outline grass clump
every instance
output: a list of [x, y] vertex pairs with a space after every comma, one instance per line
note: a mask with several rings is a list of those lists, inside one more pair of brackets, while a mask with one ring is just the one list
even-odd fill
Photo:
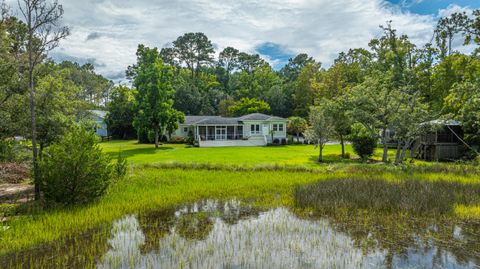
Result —
[[309, 207], [317, 209], [321, 211], [330, 212], [336, 211], [340, 208], [351, 210], [370, 210], [389, 213], [406, 212], [425, 215], [454, 214], [455, 208], [458, 204], [465, 205], [473, 205], [480, 204], [480, 184], [468, 184], [443, 180], [438, 180], [434, 181], [414, 179], [402, 180], [385, 180], [384, 178], [362, 179], [351, 178], [347, 179], [341, 179], [327, 180], [304, 186], [300, 186], [295, 189], [294, 193], [296, 204], [301, 207]]

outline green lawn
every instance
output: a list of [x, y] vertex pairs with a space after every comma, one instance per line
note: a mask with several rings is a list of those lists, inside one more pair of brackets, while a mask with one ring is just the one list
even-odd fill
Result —
[[[256, 147], [234, 147], [204, 148], [188, 147], [182, 144], [164, 144], [159, 149], [155, 149], [153, 145], [147, 144], [139, 144], [135, 141], [113, 141], [109, 142], [101, 143], [102, 148], [114, 158], [120, 150], [124, 153], [129, 162], [136, 164], [155, 163], [171, 163], [175, 162], [190, 163], [204, 163], [253, 166], [256, 165], [268, 165], [272, 164], [281, 165], [289, 165], [318, 166], [317, 161], [319, 153], [319, 149], [312, 145], [299, 145]], [[341, 145], [326, 145], [323, 154], [325, 163], [346, 163], [354, 161], [341, 158]], [[352, 158], [356, 158], [351, 145], [346, 145], [345, 150]], [[382, 153], [382, 149], [377, 148], [373, 159], [380, 160]], [[389, 159], [394, 159], [394, 150], [389, 150]]]

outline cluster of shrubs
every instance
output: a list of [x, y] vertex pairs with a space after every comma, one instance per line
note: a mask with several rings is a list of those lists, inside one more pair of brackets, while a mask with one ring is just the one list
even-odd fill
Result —
[[288, 144], [288, 140], [285, 138], [280, 139], [278, 138], [274, 138], [272, 142], [273, 145], [286, 145]]

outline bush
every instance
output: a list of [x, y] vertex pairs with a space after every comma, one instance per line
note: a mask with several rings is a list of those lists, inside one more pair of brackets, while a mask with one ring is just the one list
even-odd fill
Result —
[[116, 178], [119, 179], [123, 178], [127, 173], [128, 163], [126, 159], [121, 151], [119, 151], [116, 163], [115, 162], [114, 170]]
[[41, 190], [43, 191], [46, 202], [51, 205], [56, 203], [64, 205], [83, 204], [91, 201], [101, 196], [106, 190], [113, 176], [112, 166], [110, 164], [110, 158], [102, 152], [96, 141], [94, 134], [80, 127], [74, 127], [71, 131], [64, 136], [60, 142], [49, 147], [45, 150], [43, 158], [39, 163], [39, 177], [41, 181]]
[[277, 138], [275, 138], [274, 140], [273, 138], [273, 143], [274, 145], [278, 145], [280, 142], [281, 141]]
[[281, 140], [281, 144], [283, 145], [287, 145], [287, 139], [283, 138]]
[[174, 144], [184, 144], [185, 142], [185, 138], [178, 136], [172, 136], [169, 142], [169, 143]]
[[376, 145], [376, 139], [361, 125], [356, 124], [352, 126], [352, 133], [350, 136], [350, 141], [352, 142], [352, 146], [355, 153], [360, 156], [361, 160], [366, 160], [372, 156], [374, 152]]

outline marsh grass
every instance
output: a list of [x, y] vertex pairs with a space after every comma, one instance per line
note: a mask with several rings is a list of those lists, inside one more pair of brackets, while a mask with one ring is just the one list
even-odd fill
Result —
[[342, 179], [327, 180], [304, 186], [296, 187], [294, 193], [296, 206], [314, 208], [321, 211], [334, 212], [341, 208], [349, 210], [366, 210], [387, 213], [407, 212], [422, 215], [454, 214], [456, 205], [480, 205], [480, 183], [463, 183], [444, 180], [429, 181], [416, 179], [392, 180], [386, 180], [382, 178], [361, 179], [349, 178]]

